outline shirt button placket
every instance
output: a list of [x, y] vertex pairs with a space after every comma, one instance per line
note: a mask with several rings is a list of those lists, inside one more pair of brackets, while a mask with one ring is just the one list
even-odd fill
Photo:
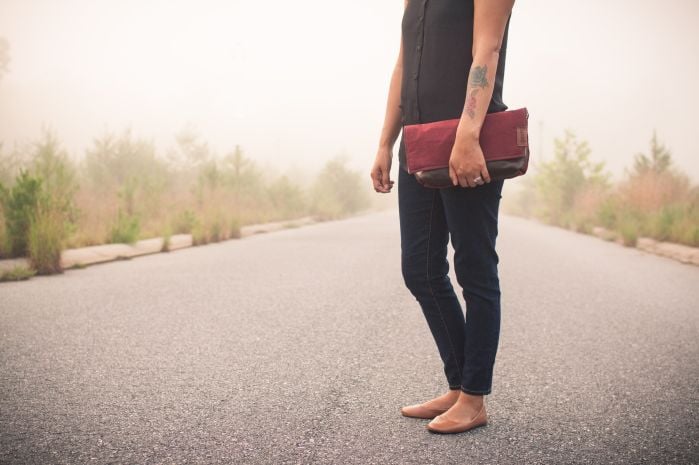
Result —
[[422, 12], [418, 19], [418, 32], [416, 50], [417, 61], [418, 65], [417, 68], [413, 74], [415, 102], [415, 111], [418, 122], [420, 119], [420, 114], [417, 88], [419, 75], [421, 64], [421, 55], [423, 46], [424, 26], [424, 20], [425, 12], [428, 0], [423, 0], [422, 5]]

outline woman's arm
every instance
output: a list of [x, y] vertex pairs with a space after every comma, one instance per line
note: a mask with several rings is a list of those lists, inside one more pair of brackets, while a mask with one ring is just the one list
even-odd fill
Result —
[[454, 185], [473, 187], [480, 184], [472, 181], [480, 175], [485, 182], [490, 182], [490, 178], [479, 142], [479, 134], [491, 100], [495, 78], [504, 31], [515, 0], [474, 0], [474, 12], [473, 61], [468, 77], [466, 98], [450, 160], [450, 176]]
[[[400, 100], [403, 68], [403, 45], [401, 36], [398, 58], [391, 77], [383, 127], [381, 132], [378, 149], [374, 165], [371, 172], [371, 176], [376, 192], [389, 193], [394, 182], [390, 180], [390, 172], [392, 161], [392, 150], [401, 128]], [[404, 8], [407, 7], [408, 0], [404, 0]]]

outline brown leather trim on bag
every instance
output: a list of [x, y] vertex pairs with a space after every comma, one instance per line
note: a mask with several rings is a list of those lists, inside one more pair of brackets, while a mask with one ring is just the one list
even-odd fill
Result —
[[[486, 162], [486, 166], [491, 179], [496, 180], [507, 179], [522, 175], [526, 173], [528, 167], [529, 155], [529, 148], [525, 147], [521, 155], [511, 159], [505, 160], [491, 160]], [[453, 186], [449, 173], [449, 168], [438, 168], [440, 169], [423, 170], [413, 173], [418, 182], [425, 187], [434, 188], [447, 188]]]

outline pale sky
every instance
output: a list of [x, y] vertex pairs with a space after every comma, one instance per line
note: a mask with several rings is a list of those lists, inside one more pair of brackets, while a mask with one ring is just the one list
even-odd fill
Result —
[[[304, 1], [202, 0], [0, 0], [0, 35], [10, 40], [10, 72], [0, 82], [0, 138], [6, 149], [38, 138], [43, 124], [53, 129], [74, 157], [81, 157], [94, 137], [131, 126], [136, 134], [154, 140], [161, 153], [174, 144], [174, 135], [189, 123], [222, 156], [238, 143], [251, 158], [277, 165], [315, 168], [339, 152], [348, 155], [354, 168], [370, 173], [382, 124], [390, 75], [398, 53], [403, 0]], [[637, 151], [646, 151], [654, 128], [673, 153], [677, 165], [699, 182], [699, 141], [691, 114], [699, 103], [697, 58], [699, 54], [699, 2], [691, 0], [587, 0], [516, 0], [511, 21], [503, 96], [509, 108], [529, 107], [532, 162], [551, 157], [552, 140], [568, 127], [590, 143], [593, 160], [604, 160], [618, 178]], [[397, 144], [392, 177], [397, 173]]]

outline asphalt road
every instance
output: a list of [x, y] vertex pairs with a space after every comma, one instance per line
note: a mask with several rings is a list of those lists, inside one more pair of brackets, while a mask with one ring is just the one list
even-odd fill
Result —
[[190, 463], [293, 464], [538, 464], [695, 463], [699, 454], [699, 269], [591, 237], [502, 215], [498, 240], [502, 297], [502, 329], [492, 394], [486, 398], [490, 424], [458, 435], [434, 435], [425, 429], [426, 420], [401, 417], [399, 407], [438, 395], [447, 389], [437, 351], [416, 301], [404, 286], [400, 272], [399, 233], [396, 210], [268, 234], [68, 271], [62, 275], [0, 284], [0, 463], [72, 464], [89, 463], [177, 464]]

